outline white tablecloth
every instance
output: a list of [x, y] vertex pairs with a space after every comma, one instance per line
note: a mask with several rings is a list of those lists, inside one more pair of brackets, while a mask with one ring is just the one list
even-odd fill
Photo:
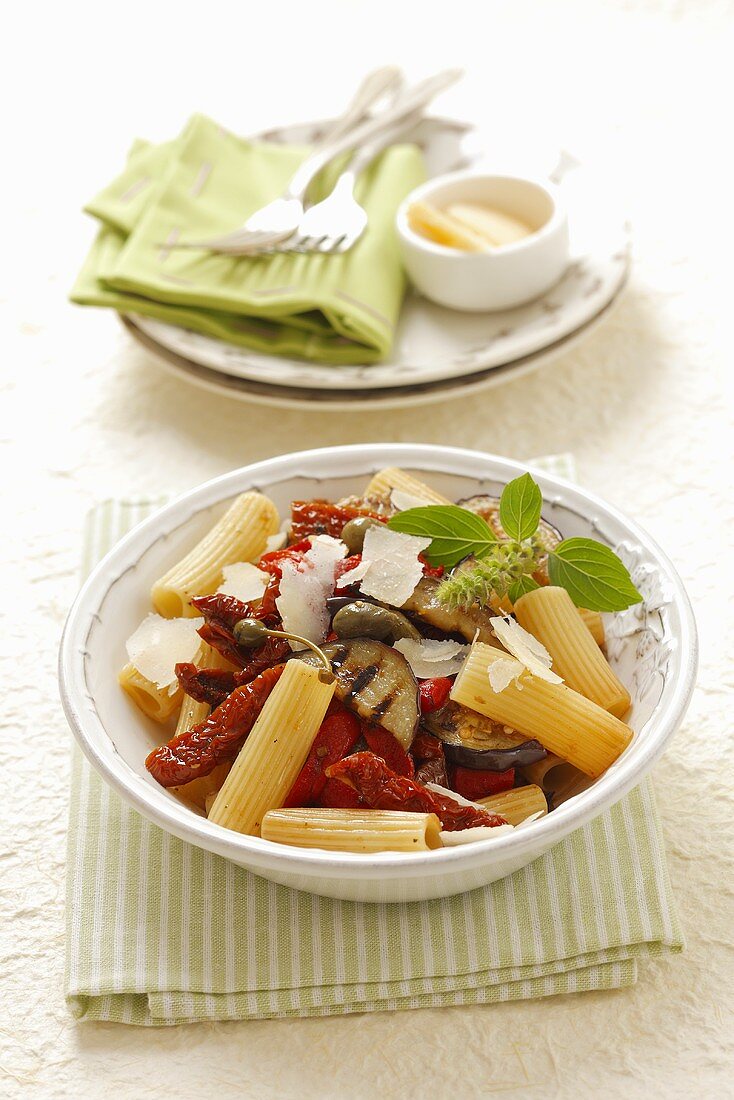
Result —
[[[2, 265], [2, 551], [4, 796], [0, 802], [2, 849], [0, 904], [0, 1094], [13, 1098], [94, 1097], [106, 1091], [122, 1100], [172, 1095], [262, 1098], [480, 1096], [720, 1097], [732, 1094], [732, 837], [734, 774], [731, 764], [731, 635], [724, 641], [731, 579], [730, 421], [725, 392], [734, 356], [729, 255], [723, 232], [731, 211], [731, 175], [725, 164], [733, 29], [724, 4], [561, 2], [516, 4], [337, 2], [248, 6], [213, 2], [193, 11], [172, 3], [127, 3], [114, 17], [81, 0], [67, 5], [13, 7], [14, 45], [0, 77], [11, 119], [4, 123]], [[294, 448], [375, 439], [453, 443], [515, 456], [573, 450], [581, 482], [629, 512], [666, 547], [690, 588], [703, 638], [700, 683], [685, 726], [654, 773], [689, 950], [681, 958], [645, 965], [636, 989], [490, 1007], [144, 1031], [107, 1025], [75, 1026], [62, 1004], [63, 888], [69, 741], [55, 686], [56, 647], [67, 608], [75, 593], [82, 518], [92, 502], [109, 495], [181, 490], [236, 465]], [[465, 63], [469, 76], [441, 105], [506, 133], [514, 126], [613, 165], [635, 228], [637, 264], [620, 308], [587, 343], [539, 373], [472, 400], [407, 411], [344, 415], [269, 412], [203, 394], [161, 373], [110, 316], [70, 308], [64, 298], [93, 231], [76, 211], [114, 172], [133, 136], [166, 138], [197, 108], [242, 131], [294, 117], [318, 117], [344, 100], [359, 73], [384, 60], [402, 60], [415, 78], [446, 64]]]

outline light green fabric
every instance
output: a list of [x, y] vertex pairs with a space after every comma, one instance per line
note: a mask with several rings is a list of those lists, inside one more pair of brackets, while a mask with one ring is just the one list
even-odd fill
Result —
[[[395, 146], [384, 153], [358, 180], [356, 195], [367, 211], [370, 226], [353, 249], [342, 255], [278, 255], [254, 258], [221, 256], [207, 251], [169, 249], [166, 244], [218, 235], [241, 225], [250, 214], [280, 194], [308, 150], [239, 139], [203, 116], [194, 116], [178, 139], [159, 147], [136, 142], [124, 173], [85, 207], [103, 225], [72, 291], [72, 301], [160, 318], [262, 352], [300, 357], [333, 364], [377, 361], [389, 354], [405, 288], [394, 226], [394, 214], [402, 198], [425, 177], [421, 154], [414, 146]], [[313, 184], [315, 201], [329, 193], [340, 167], [334, 164]]]
[[[319, 898], [280, 887], [163, 832], [132, 811], [97, 775], [75, 747], [72, 784], [67, 885], [67, 1001], [75, 1017], [145, 1025], [282, 1016], [317, 1016], [379, 1010], [496, 1002], [584, 990], [617, 988], [635, 983], [638, 960], [681, 951], [682, 940], [668, 880], [663, 843], [651, 785], [648, 780], [609, 811], [509, 878], [461, 896], [430, 902], [395, 905], [369, 905]], [[126, 531], [164, 501], [107, 502], [90, 514], [84, 564], [87, 571]], [[554, 469], [568, 474], [567, 464], [556, 460]]]

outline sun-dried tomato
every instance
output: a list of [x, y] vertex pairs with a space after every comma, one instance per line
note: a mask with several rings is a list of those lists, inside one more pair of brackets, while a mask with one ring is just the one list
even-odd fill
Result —
[[360, 724], [356, 716], [339, 705], [326, 716], [317, 734], [305, 763], [284, 803], [285, 807], [303, 807], [317, 804], [327, 780], [325, 769], [345, 756], [350, 752], [360, 735]]
[[243, 618], [251, 618], [255, 613], [251, 604], [242, 601], [233, 596], [221, 593], [216, 593], [211, 595], [195, 598], [190, 602], [204, 618], [206, 623], [215, 623], [230, 630]]
[[219, 764], [234, 759], [251, 730], [267, 699], [281, 676], [286, 665], [279, 665], [267, 670], [250, 683], [236, 688], [205, 720], [188, 731], [177, 735], [168, 742], [152, 751], [146, 760], [146, 767], [154, 778], [165, 787], [177, 786], [208, 774]]
[[417, 559], [423, 563], [423, 575], [429, 577], [439, 578], [443, 576], [445, 572], [445, 568], [443, 565], [433, 566], [429, 563], [423, 554], [419, 554]]
[[421, 713], [430, 713], [439, 709], [447, 703], [453, 683], [448, 677], [437, 677], [421, 681], [419, 685], [419, 701]]
[[467, 799], [476, 800], [510, 789], [514, 786], [515, 768], [510, 768], [500, 772], [484, 770], [476, 770], [455, 766], [449, 770], [449, 787]]
[[244, 662], [242, 669], [235, 674], [235, 680], [237, 685], [248, 683], [254, 679], [267, 669], [283, 661], [292, 652], [288, 640], [284, 638], [268, 637], [259, 648], [247, 651], [241, 648], [240, 653], [249, 653], [249, 657]]
[[273, 575], [270, 580], [264, 592], [259, 609], [259, 617], [269, 626], [274, 627], [282, 621], [277, 609], [276, 601], [280, 594], [279, 578]]
[[[233, 664], [245, 670], [255, 670], [245, 674], [237, 683], [246, 682], [290, 652], [288, 647], [267, 645], [277, 640], [269, 639], [255, 651], [237, 645], [233, 632], [234, 625], [244, 618], [257, 618], [272, 628], [279, 628], [282, 623], [273, 602], [272, 607], [263, 600], [261, 604], [255, 607], [229, 595], [218, 593], [208, 596], [195, 598], [192, 603], [205, 619], [205, 624], [198, 631], [199, 637]], [[269, 595], [269, 587], [264, 595]]]
[[233, 671], [214, 668], [198, 668], [192, 663], [178, 663], [175, 667], [175, 673], [181, 687], [185, 693], [197, 701], [216, 707], [234, 690], [238, 682]]
[[325, 500], [293, 501], [290, 535], [292, 539], [299, 540], [315, 534], [326, 534], [338, 539], [347, 522], [360, 516], [369, 516], [384, 523], [386, 518], [368, 509], [349, 505], [336, 505]]
[[403, 776], [413, 777], [415, 770], [413, 761], [392, 734], [380, 726], [364, 723], [362, 727], [362, 733], [369, 748], [374, 754], [382, 758], [391, 770], [397, 774]]
[[319, 805], [324, 808], [343, 809], [354, 809], [366, 807], [366, 803], [354, 788], [337, 779], [327, 778], [320, 796]]
[[306, 554], [311, 547], [311, 542], [308, 538], [300, 540], [285, 548], [264, 554], [258, 562], [258, 568], [279, 579], [282, 575], [282, 565], [284, 561], [300, 562], [304, 559]]
[[439, 739], [432, 735], [421, 730], [414, 739], [410, 751], [416, 764], [415, 780], [425, 785], [430, 782], [446, 787], [448, 786], [448, 777], [443, 745]]
[[244, 649], [241, 652], [235, 641], [232, 632], [214, 621], [203, 625], [198, 631], [200, 638], [233, 664], [241, 668], [247, 659]]
[[360, 752], [347, 757], [327, 769], [328, 777], [340, 780], [354, 787], [371, 809], [402, 810], [413, 812], [436, 813], [446, 831], [455, 831], [480, 826], [492, 827], [506, 823], [504, 818], [487, 810], [461, 805], [450, 798], [428, 790], [412, 779], [396, 775], [381, 758], [369, 752]]

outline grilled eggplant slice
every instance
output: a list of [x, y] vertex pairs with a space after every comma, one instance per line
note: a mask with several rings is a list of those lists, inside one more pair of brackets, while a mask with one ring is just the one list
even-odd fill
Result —
[[[408, 662], [401, 653], [380, 641], [372, 638], [354, 638], [325, 644], [321, 648], [330, 661], [337, 681], [336, 697], [366, 721], [379, 724], [391, 733], [406, 751], [409, 747], [418, 728], [419, 716], [418, 684]], [[315, 663], [316, 657], [298, 654], [299, 659]]]
[[436, 592], [441, 582], [437, 577], [423, 577], [407, 602], [403, 604], [401, 610], [413, 613], [432, 626], [450, 634], [457, 634], [471, 642], [476, 638], [481, 641], [502, 649], [492, 630], [490, 620], [496, 613], [490, 609], [482, 608], [478, 604], [468, 609], [449, 609], [437, 599]]
[[527, 737], [450, 699], [445, 706], [434, 712], [422, 715], [423, 725], [447, 746], [462, 747], [478, 751], [513, 749], [527, 741]]
[[514, 767], [524, 767], [538, 762], [547, 756], [547, 752], [539, 741], [527, 740], [513, 748], [478, 750], [448, 743], [444, 745], [445, 757], [448, 762], [457, 766], [473, 770], [502, 772]]

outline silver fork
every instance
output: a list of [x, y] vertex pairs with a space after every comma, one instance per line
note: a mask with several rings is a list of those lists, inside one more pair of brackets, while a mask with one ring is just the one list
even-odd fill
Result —
[[335, 140], [318, 147], [301, 165], [292, 178], [283, 195], [253, 214], [241, 228], [219, 237], [197, 242], [179, 242], [173, 247], [204, 249], [231, 255], [245, 255], [268, 250], [291, 237], [297, 231], [305, 209], [304, 205], [306, 193], [311, 182], [325, 166], [340, 155], [378, 137], [384, 131], [420, 110], [438, 94], [457, 80], [462, 74], [462, 70], [448, 70], [422, 82], [401, 96], [398, 103], [346, 132]]
[[368, 222], [367, 213], [354, 196], [354, 187], [359, 176], [384, 149], [397, 141], [405, 133], [413, 127], [420, 117], [418, 110], [386, 131], [380, 136], [357, 151], [345, 171], [341, 173], [331, 193], [322, 201], [307, 209], [299, 224], [296, 237], [275, 246], [274, 251], [342, 253], [351, 249], [366, 229]]

